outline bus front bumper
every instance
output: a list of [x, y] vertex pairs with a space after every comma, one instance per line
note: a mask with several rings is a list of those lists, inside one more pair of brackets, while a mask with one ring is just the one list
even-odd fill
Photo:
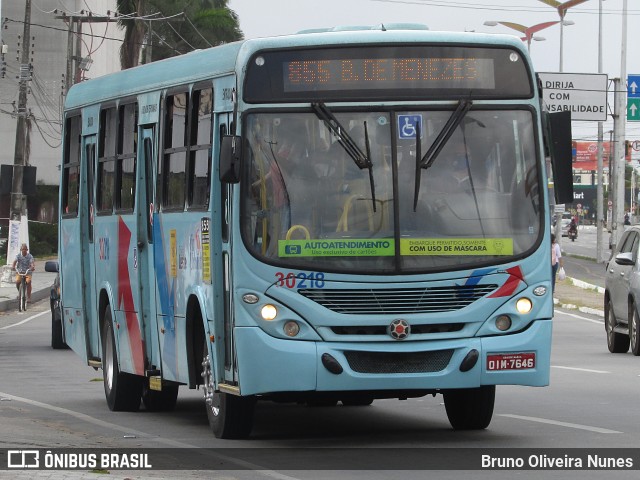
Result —
[[390, 390], [428, 390], [466, 388], [474, 388], [484, 385], [513, 385], [544, 386], [549, 384], [552, 320], [539, 320], [532, 323], [527, 330], [508, 335], [450, 340], [374, 342], [352, 343], [299, 341], [274, 338], [256, 327], [236, 328], [235, 333], [241, 395], [247, 395], [286, 392], [356, 392]]

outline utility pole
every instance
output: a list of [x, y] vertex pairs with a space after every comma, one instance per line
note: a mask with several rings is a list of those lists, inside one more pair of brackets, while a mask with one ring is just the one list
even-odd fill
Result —
[[620, 178], [619, 174], [620, 168], [620, 164], [624, 162], [624, 154], [620, 157], [618, 138], [622, 113], [621, 115], [620, 108], [622, 104], [619, 98], [621, 94], [621, 78], [613, 78], [614, 98], [614, 105], [612, 139], [610, 146], [610, 176], [611, 188], [609, 197], [612, 202], [612, 211], [610, 227], [611, 229], [610, 244], [613, 251], [619, 239], [618, 222], [619, 211], [624, 209], [624, 194], [622, 204], [619, 203], [619, 198], [618, 191], [624, 192], [624, 165], [622, 165], [623, 176], [622, 179], [622, 186], [620, 186]]
[[27, 99], [27, 86], [30, 73], [30, 66], [29, 57], [31, 40], [30, 35], [31, 0], [25, 0], [25, 15], [22, 44], [19, 84], [19, 92], [14, 160], [11, 200], [11, 207], [10, 216], [12, 220], [20, 220], [24, 210], [23, 193], [22, 189], [23, 185], [23, 168], [26, 163], [25, 159], [26, 135]]
[[[31, 75], [30, 53], [31, 43], [30, 31], [31, 11], [31, 0], [25, 0], [25, 14], [23, 31], [19, 83], [19, 91], [17, 111], [17, 118], [12, 185], [10, 196], [10, 216], [7, 249], [7, 265], [11, 264], [14, 257], [19, 251], [21, 243], [28, 243], [28, 220], [26, 216], [26, 203], [23, 188], [24, 168], [26, 164], [26, 124], [28, 112], [27, 105], [27, 97], [28, 85]], [[4, 271], [1, 279], [5, 278]]]
[[617, 90], [617, 100], [618, 118], [615, 119], [614, 127], [616, 131], [615, 135], [617, 162], [616, 169], [617, 181], [616, 197], [614, 203], [617, 205], [616, 214], [614, 218], [616, 227], [614, 230], [614, 244], [618, 243], [624, 231], [623, 221], [625, 206], [625, 172], [626, 168], [625, 147], [625, 123], [626, 119], [625, 115], [626, 101], [626, 60], [627, 28], [627, 0], [623, 0], [622, 28], [621, 51], [621, 75]]
[[[604, 262], [603, 251], [603, 235], [604, 205], [603, 184], [604, 180], [603, 171], [603, 121], [598, 121], [598, 140], [597, 163], [597, 197], [596, 201], [597, 205], [596, 224], [597, 231], [596, 254], [596, 259], [598, 263]], [[598, 54], [598, 73], [602, 73], [602, 0], [599, 0]]]
[[[81, 47], [82, 31], [82, 23], [100, 23], [117, 22], [119, 18], [103, 17], [98, 17], [91, 15], [69, 15], [64, 14], [54, 17], [68, 23], [67, 42], [67, 61], [65, 79], [65, 93], [75, 84], [81, 80], [80, 66], [83, 59]], [[74, 34], [76, 42], [74, 46]]]

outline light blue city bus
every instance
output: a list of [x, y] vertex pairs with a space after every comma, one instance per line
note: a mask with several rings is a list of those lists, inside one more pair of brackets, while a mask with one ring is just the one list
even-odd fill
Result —
[[179, 385], [202, 389], [211, 430], [218, 438], [245, 438], [251, 433], [257, 401], [301, 402], [310, 405], [364, 407], [379, 399], [443, 395], [447, 416], [454, 429], [485, 429], [492, 419], [496, 385], [545, 386], [549, 381], [553, 307], [551, 282], [547, 157], [552, 162], [557, 201], [571, 199], [571, 141], [569, 116], [544, 113], [539, 83], [523, 43], [516, 37], [431, 31], [415, 25], [338, 28], [233, 43], [157, 62], [74, 85], [66, 97], [61, 178], [59, 245], [64, 340], [88, 365], [102, 369], [107, 406], [113, 411], [170, 410], [176, 405]]

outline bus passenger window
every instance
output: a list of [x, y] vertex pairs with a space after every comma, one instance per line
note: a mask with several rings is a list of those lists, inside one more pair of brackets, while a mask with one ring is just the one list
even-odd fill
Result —
[[79, 179], [81, 142], [81, 116], [69, 117], [66, 121], [65, 150], [63, 169], [62, 199], [63, 203], [62, 207], [64, 216], [76, 216], [78, 211]]
[[210, 179], [211, 175], [210, 166], [213, 100], [212, 88], [193, 91], [192, 102], [192, 110], [190, 118], [189, 177], [188, 206], [193, 207], [208, 207], [209, 201]]
[[164, 151], [163, 160], [164, 164], [163, 195], [163, 204], [166, 209], [183, 209], [185, 198], [186, 156], [187, 149], [186, 144], [188, 93], [183, 93], [167, 96], [166, 102], [164, 136]]
[[115, 108], [108, 108], [101, 111], [100, 117], [99, 140], [98, 150], [99, 152], [97, 176], [97, 210], [101, 213], [108, 213], [112, 211], [114, 203], [114, 196], [116, 181], [115, 171], [116, 157], [117, 127], [117, 112]]
[[119, 110], [119, 125], [117, 166], [118, 198], [116, 199], [117, 207], [121, 210], [133, 210], [135, 203], [136, 173], [137, 115], [137, 104], [133, 103], [121, 106]]

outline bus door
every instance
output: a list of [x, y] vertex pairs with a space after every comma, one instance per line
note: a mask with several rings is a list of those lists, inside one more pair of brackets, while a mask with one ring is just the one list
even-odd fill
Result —
[[95, 212], [94, 189], [96, 158], [97, 150], [96, 151], [97, 134], [83, 136], [82, 145], [83, 164], [86, 167], [82, 173], [82, 204], [80, 208], [80, 226], [81, 232], [80, 236], [82, 261], [81, 260], [82, 292], [82, 303], [85, 314], [84, 333], [88, 356], [89, 360], [99, 358], [100, 333], [97, 313], [95, 256], [97, 247], [94, 238], [94, 219]]
[[[221, 201], [220, 210], [221, 214], [213, 217], [213, 239], [214, 249], [218, 244], [222, 252], [220, 264], [214, 266], [214, 279], [222, 280], [214, 283], [214, 288], [218, 289], [217, 296], [223, 299], [222, 304], [218, 305], [215, 311], [216, 319], [216, 331], [221, 330], [224, 338], [224, 350], [218, 349], [216, 358], [217, 364], [218, 378], [223, 379], [223, 383], [234, 385], [238, 384], [237, 362], [233, 332], [235, 324], [233, 314], [233, 297], [232, 293], [233, 277], [231, 251], [231, 230], [233, 185], [228, 183], [215, 181], [215, 183], [220, 189], [218, 197]], [[235, 130], [232, 111], [218, 114], [218, 125], [220, 137], [227, 135]]]
[[155, 279], [153, 259], [153, 237], [152, 233], [153, 223], [154, 201], [153, 187], [154, 183], [153, 167], [155, 156], [155, 125], [141, 126], [139, 131], [137, 177], [138, 193], [138, 206], [136, 210], [136, 256], [135, 260], [137, 271], [136, 279], [139, 287], [134, 290], [134, 296], [137, 296], [138, 314], [142, 335], [146, 349], [146, 363], [148, 370], [154, 364], [158, 369], [160, 365], [159, 352], [153, 352], [153, 346], [156, 345], [157, 331], [155, 327], [155, 314], [152, 310], [155, 303]]

